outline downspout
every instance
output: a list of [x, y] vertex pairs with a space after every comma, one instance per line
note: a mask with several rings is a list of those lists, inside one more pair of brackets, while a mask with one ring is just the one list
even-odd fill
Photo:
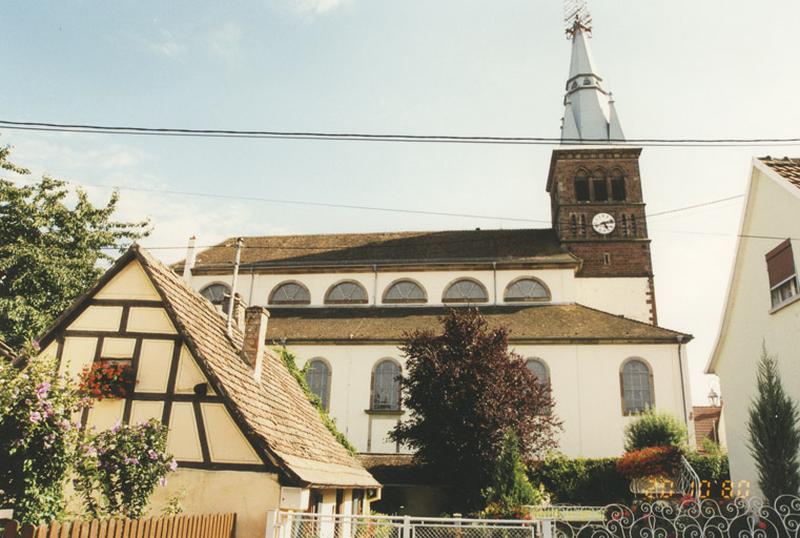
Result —
[[494, 261], [492, 262], [493, 278], [493, 289], [494, 301], [494, 305], [497, 305], [498, 301], [497, 300], [497, 281], [496, 262]]
[[226, 332], [229, 338], [232, 336], [232, 323], [233, 311], [237, 286], [239, 267], [240, 266], [241, 250], [244, 244], [243, 238], [239, 237], [236, 241], [236, 249], [231, 287], [231, 296], [229, 300], [226, 325]]
[[373, 288], [373, 306], [376, 306], [377, 304], [378, 282], [377, 267], [377, 265], [376, 264], [373, 264], [374, 283]]
[[189, 239], [182, 277], [185, 281], [190, 282], [192, 278], [192, 270], [195, 264], [196, 254], [196, 236], [192, 235]]
[[689, 429], [689, 423], [686, 398], [685, 382], [682, 362], [683, 360], [682, 352], [684, 335], [677, 335], [678, 347], [678, 359], [681, 387], [681, 391], [685, 425], [687, 429], [687, 434], [690, 434]]

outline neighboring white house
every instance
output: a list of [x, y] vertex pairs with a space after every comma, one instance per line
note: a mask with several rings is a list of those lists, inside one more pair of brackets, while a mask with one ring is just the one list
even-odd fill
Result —
[[800, 248], [800, 159], [774, 159], [767, 157], [754, 160], [740, 227], [739, 238], [725, 309], [717, 342], [707, 367], [707, 373], [719, 375], [724, 403], [723, 416], [733, 482], [750, 481], [752, 494], [757, 492], [757, 477], [755, 463], [749, 452], [747, 427], [749, 406], [755, 394], [757, 365], [762, 352], [762, 344], [777, 357], [784, 387], [795, 400], [800, 402], [800, 346], [800, 300], [796, 270]]
[[[511, 327], [510, 344], [542, 382], [550, 383], [565, 430], [559, 441], [561, 450], [571, 456], [595, 457], [620, 455], [623, 450], [623, 431], [633, 415], [649, 405], [677, 416], [693, 432], [685, 345], [692, 336], [658, 327], [655, 291], [639, 162], [641, 148], [614, 146], [612, 142], [622, 138], [622, 130], [589, 51], [589, 28], [578, 20], [572, 28], [572, 61], [566, 86], [564, 140], [581, 144], [554, 150], [545, 188], [551, 200], [552, 228], [543, 229], [481, 230], [245, 237], [236, 291], [247, 304], [266, 306], [272, 313], [266, 339], [285, 343], [308, 368], [308, 382], [325, 403], [340, 428], [359, 451], [373, 454], [404, 452], [386, 436], [405, 414], [400, 404], [397, 377], [405, 365], [399, 347], [405, 331], [437, 327], [437, 318], [449, 307], [478, 306], [493, 324]], [[185, 261], [173, 266], [201, 293], [221, 307], [231, 293], [236, 244], [234, 238], [195, 254], [192, 248]]]

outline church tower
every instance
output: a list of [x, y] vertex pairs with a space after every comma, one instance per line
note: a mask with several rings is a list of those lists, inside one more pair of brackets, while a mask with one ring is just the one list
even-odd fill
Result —
[[582, 278], [622, 278], [643, 279], [644, 299], [650, 307], [652, 323], [656, 323], [656, 314], [651, 256], [639, 168], [641, 149], [620, 144], [625, 140], [611, 95], [604, 87], [593, 60], [589, 43], [591, 32], [591, 18], [583, 0], [570, 0], [567, 13], [567, 34], [573, 46], [564, 102], [565, 109], [561, 137], [561, 147], [553, 150], [547, 186], [550, 195], [553, 226], [562, 245], [583, 261], [578, 276]]

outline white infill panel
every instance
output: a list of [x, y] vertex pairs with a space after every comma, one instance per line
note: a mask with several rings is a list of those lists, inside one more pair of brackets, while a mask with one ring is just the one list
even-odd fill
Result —
[[104, 338], [103, 348], [101, 354], [101, 358], [106, 359], [112, 358], [117, 359], [130, 359], [133, 357], [136, 340], [129, 338], [109, 338]]
[[150, 340], [146, 339], [142, 341], [142, 345], [137, 376], [137, 383], [136, 388], [137, 392], [156, 392], [160, 393], [166, 391], [173, 351], [174, 343], [170, 340]]
[[85, 368], [90, 367], [93, 361], [97, 344], [97, 338], [91, 337], [66, 337], [60, 366], [60, 370], [67, 375], [74, 378]]
[[163, 308], [155, 307], [132, 307], [130, 309], [127, 327], [128, 332], [160, 333], [161, 334], [176, 334], [176, 331], [171, 322], [166, 312]]
[[93, 406], [90, 410], [88, 416], [87, 425], [90, 429], [93, 427], [100, 431], [107, 430], [112, 428], [121, 422], [124, 408], [124, 399], [105, 399], [98, 401], [94, 401]]
[[[182, 346], [180, 355], [175, 387], [175, 393], [192, 394], [196, 385], [209, 382], [200, 370], [196, 362], [189, 351], [186, 346]], [[209, 386], [207, 394], [213, 396], [213, 392]]]
[[160, 296], [152, 284], [149, 278], [144, 271], [138, 261], [132, 261], [104, 286], [94, 297], [98, 299], [121, 299], [144, 300], [160, 300]]
[[70, 330], [102, 331], [117, 332], [119, 328], [123, 308], [120, 306], [101, 306], [93, 305], [86, 308], [68, 328]]
[[258, 464], [262, 462], [228, 413], [223, 404], [212, 404], [206, 403], [201, 405], [207, 435], [209, 443], [209, 449], [212, 461], [227, 463], [243, 463]]
[[172, 454], [178, 460], [199, 462], [203, 461], [201, 448], [192, 404], [188, 402], [174, 402], [171, 413], [167, 446], [167, 451]]
[[155, 401], [133, 401], [131, 408], [130, 424], [138, 424], [146, 422], [153, 419], [161, 420], [163, 409], [163, 402]]

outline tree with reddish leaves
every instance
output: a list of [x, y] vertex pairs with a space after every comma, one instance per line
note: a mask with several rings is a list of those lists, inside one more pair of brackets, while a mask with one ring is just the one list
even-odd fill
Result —
[[401, 348], [407, 359], [407, 375], [401, 378], [403, 404], [410, 412], [410, 416], [398, 424], [389, 435], [393, 440], [404, 444], [416, 451], [415, 460], [434, 474], [438, 482], [454, 486], [456, 509], [471, 511], [481, 508], [481, 491], [488, 486], [494, 465], [500, 454], [506, 432], [518, 435], [522, 458], [528, 462], [540, 457], [558, 445], [554, 437], [561, 428], [561, 421], [552, 413], [554, 404], [549, 386], [538, 382], [521, 357], [508, 349], [508, 331], [504, 328], [490, 328], [476, 308], [452, 310], [441, 319], [443, 331], [424, 330], [410, 333]]

